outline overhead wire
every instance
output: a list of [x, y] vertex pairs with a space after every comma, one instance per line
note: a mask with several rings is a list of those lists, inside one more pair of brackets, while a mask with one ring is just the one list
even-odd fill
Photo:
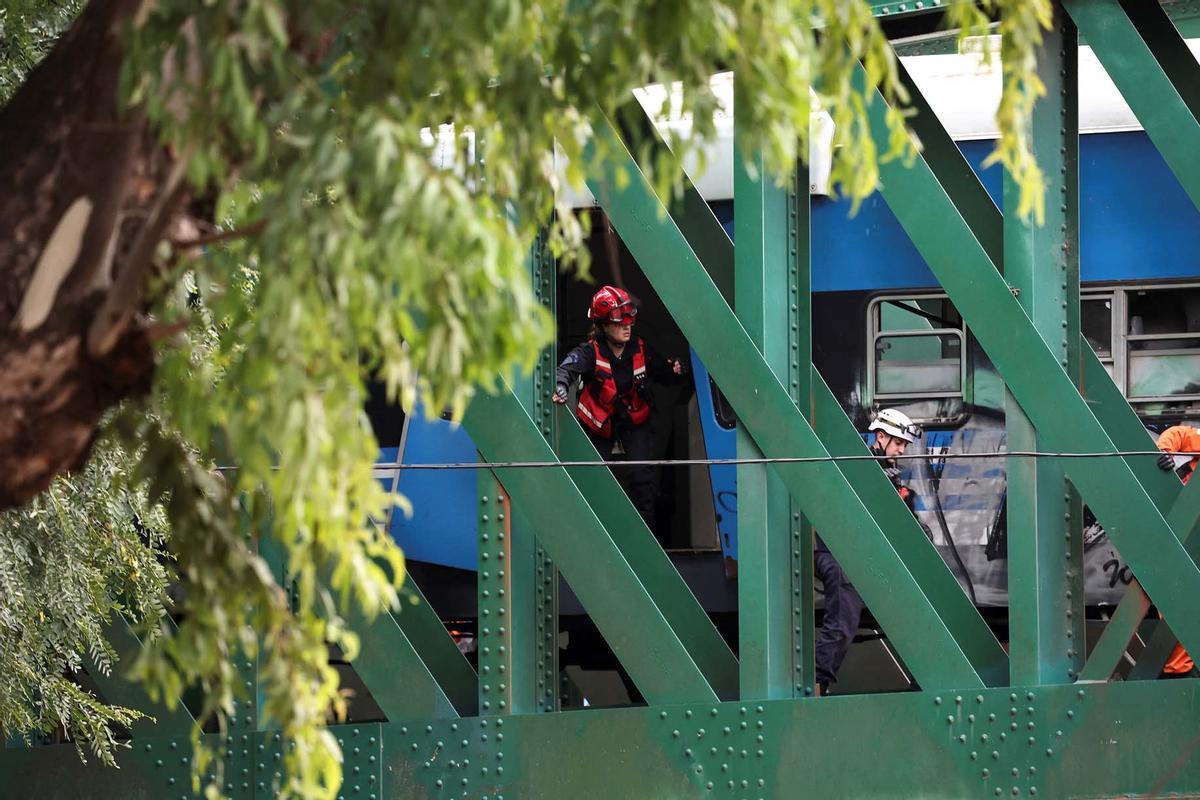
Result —
[[[654, 459], [599, 461], [592, 460], [439, 462], [421, 463], [388, 462], [376, 463], [374, 468], [413, 471], [438, 470], [511, 469], [575, 468], [622, 466], [650, 466], [654, 467], [736, 465], [831, 463], [861, 461], [889, 462], [894, 461], [948, 460], [1018, 458], [1093, 459], [1151, 456], [1158, 458], [1164, 455], [1198, 457], [1200, 452], [1157, 450], [1083, 452], [1019, 451], [999, 451], [979, 453], [928, 453], [892, 456], [868, 454], [785, 457]], [[223, 466], [217, 470], [236, 470], [237, 466]]]

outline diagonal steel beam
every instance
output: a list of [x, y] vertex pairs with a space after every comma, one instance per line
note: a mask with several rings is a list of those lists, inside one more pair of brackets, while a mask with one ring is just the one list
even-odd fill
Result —
[[1200, 209], [1200, 161], [1195, 156], [1197, 142], [1200, 138], [1200, 67], [1159, 3], [1145, 0], [1063, 0], [1063, 4], [1154, 144], [1195, 205]]
[[104, 629], [105, 636], [118, 655], [118, 663], [106, 674], [97, 667], [94, 661], [89, 660], [88, 672], [108, 703], [123, 706], [141, 711], [149, 716], [134, 723], [130, 732], [135, 737], [154, 736], [188, 736], [195, 725], [193, 717], [180, 699], [174, 699], [174, 707], [163, 699], [153, 702], [140, 683], [133, 681], [126, 673], [127, 668], [134, 663], [145, 646], [124, 617], [119, 613], [114, 615]]
[[[1102, 679], [1097, 675], [1111, 675], [1145, 616], [1150, 604], [1149, 597], [1136, 579], [1126, 590], [1086, 663], [1082, 675], [1092, 679]], [[1185, 546], [1192, 557], [1196, 560], [1200, 546], [1200, 537], [1195, 534], [1196, 521], [1200, 518], [1200, 480], [1188, 483], [1177, 495], [1170, 507], [1166, 520], [1174, 530], [1188, 530]], [[1165, 659], [1175, 639], [1168, 626], [1159, 625], [1147, 642], [1146, 654], [1162, 652]]]
[[1158, 679], [1177, 641], [1166, 621], [1160, 620], [1151, 620], [1152, 632], [1145, 638], [1145, 645], [1139, 654], [1127, 677], [1127, 681], [1152, 681]]
[[[468, 716], [477, 713], [476, 675], [413, 580], [407, 576], [402, 592], [402, 607], [368, 618], [356, 604], [351, 602], [343, 612], [345, 625], [359, 637], [360, 650], [350, 664], [387, 717], [393, 720], [419, 715], [438, 717]], [[279, 564], [284, 562], [273, 541], [264, 544], [264, 548]], [[329, 585], [330, 569], [322, 569], [320, 578], [325, 585]]]
[[[978, 673], [989, 686], [1008, 685], [1009, 663], [1005, 651], [913, 516], [878, 466], [873, 461], [847, 461], [838, 464], [840, 470], [861, 495], [873, 499], [866, 505], [880, 529], [887, 533], [910, 569], [930, 597], [936, 600], [940, 614], [964, 649]], [[860, 456], [868, 453], [862, 438], [846, 416], [836, 398], [814, 365], [812, 371], [814, 426], [823, 445], [835, 456]]]
[[[612, 125], [598, 133], [608, 138], [608, 158], [588, 180], [589, 186], [691, 343], [699, 353], [761, 450], [768, 456], [829, 455], [719, 293]], [[982, 686], [982, 681], [936, 608], [837, 467], [830, 462], [777, 464], [772, 466], [825, 539], [888, 634], [923, 687]]]
[[[717, 694], [725, 700], [738, 697], [738, 662], [727, 644], [649, 529], [609, 469], [574, 467], [566, 470], [654, 602]], [[558, 410], [558, 454], [563, 461], [599, 461], [601, 457], [565, 405]]]
[[1105, 681], [1109, 680], [1127, 649], [1133, 634], [1142, 622], [1150, 606], [1149, 598], [1135, 580], [1126, 589], [1119, 604], [1112, 614], [1102, 634], [1094, 646], [1079, 676], [1081, 681]]
[[[894, 161], [881, 166], [882, 195], [955, 304], [1049, 449], [1065, 452], [1116, 451], [1114, 444], [1072, 382], [1059, 358], [1051, 353], [946, 190], [929, 160], [918, 156], [910, 167]], [[1193, 615], [1189, 598], [1200, 596], [1200, 572], [1132, 469], [1128, 458], [1066, 459], [1063, 465], [1068, 477], [1083, 496], [1187, 646], [1200, 650], [1200, 619]], [[874, 137], [886, 142], [885, 101], [877, 93], [868, 107]]]
[[[642, 694], [652, 703], [709, 702], [718, 697], [653, 598], [564, 468], [537, 469], [498, 468], [494, 470], [516, 507], [536, 531], [541, 542]], [[470, 404], [463, 422], [483, 457], [490, 462], [519, 461], [556, 461], [555, 453], [505, 381], [497, 394], [479, 394]], [[498, 580], [489, 591], [504, 593], [512, 590], [511, 576], [505, 576], [506, 554], [502, 549], [494, 566]]]
[[[385, 610], [369, 621], [353, 604], [344, 616], [347, 626], [360, 637], [361, 648], [351, 665], [389, 720], [405, 719], [415, 715], [435, 717], [458, 717], [460, 712], [419, 653], [418, 649], [402, 630], [396, 618], [422, 613], [415, 606], [402, 609], [396, 616]], [[470, 698], [458, 698], [464, 703], [461, 714], [474, 714], [474, 686], [469, 684]], [[442, 635], [449, 639], [443, 628]]]
[[[960, 642], [973, 666], [989, 686], [1008, 684], [1008, 656], [908, 509], [876, 464], [865, 462], [846, 462], [838, 466], [921, 586], [925, 588], [956, 640]], [[717, 288], [732, 282], [734, 247], [707, 206], [680, 209], [677, 202], [669, 216]], [[833, 455], [861, 455], [867, 453], [863, 441], [815, 368], [808, 362], [812, 391], [802, 391], [798, 376], [792, 375], [791, 392], [810, 396], [807, 413], [812, 414], [812, 424], [822, 444]], [[795, 610], [794, 628], [807, 626], [808, 634], [801, 634], [804, 642], [812, 640], [811, 580], [806, 580], [799, 601], [808, 600], [808, 606]], [[799, 568], [801, 577], [812, 576], [811, 534], [806, 538], [808, 558], [804, 559], [806, 548], [800, 547], [803, 564], [793, 564], [793, 574]], [[806, 673], [801, 670], [797, 677], [801, 686], [812, 686], [811, 664]], [[684, 191], [694, 193], [690, 181], [684, 178]], [[655, 136], [652, 127], [635, 135]], [[964, 191], [970, 191], [970, 183], [960, 182]], [[795, 297], [798, 305], [808, 299]], [[964, 160], [963, 167], [974, 177]], [[796, 326], [805, 326], [802, 318]]]

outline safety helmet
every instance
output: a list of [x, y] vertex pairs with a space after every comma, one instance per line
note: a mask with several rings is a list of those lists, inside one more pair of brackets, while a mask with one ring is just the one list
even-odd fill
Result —
[[611, 322], [632, 325], [637, 314], [637, 309], [633, 304], [629, 294], [623, 289], [605, 284], [593, 297], [588, 312], [588, 318], [602, 322]]
[[893, 408], [886, 408], [879, 411], [869, 426], [869, 431], [881, 430], [888, 434], [902, 439], [910, 443], [915, 442], [922, 434], [922, 428], [913, 422], [905, 413]]

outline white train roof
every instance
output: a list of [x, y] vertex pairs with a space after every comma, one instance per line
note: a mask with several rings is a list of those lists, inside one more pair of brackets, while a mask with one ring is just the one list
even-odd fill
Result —
[[[986, 64], [976, 51], [959, 54], [907, 56], [902, 61], [930, 105], [954, 140], [990, 140], [999, 136], [994, 116], [1002, 92], [999, 55]], [[1142, 130], [1141, 126], [1090, 48], [1085, 46], [1079, 48], [1079, 125], [1081, 134]], [[722, 106], [714, 116], [717, 137], [704, 148], [705, 170], [698, 171], [699, 157], [690, 158], [685, 168], [706, 201], [729, 199], [733, 197], [733, 73], [719, 73], [712, 78], [712, 87]], [[659, 83], [634, 92], [667, 141], [691, 135], [691, 119], [670, 112], [667, 88]], [[592, 195], [568, 190], [573, 207], [584, 207], [596, 204]], [[1187, 41], [1194, 55], [1200, 52], [1200, 39]], [[814, 163], [829, 155], [813, 153]], [[992, 41], [993, 53], [998, 49], [998, 42]]]

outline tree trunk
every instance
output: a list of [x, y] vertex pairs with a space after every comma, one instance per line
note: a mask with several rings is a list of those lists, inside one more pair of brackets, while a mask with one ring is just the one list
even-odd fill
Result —
[[113, 285], [114, 270], [121, 271], [147, 215], [134, 213], [152, 206], [171, 164], [137, 112], [119, 111], [117, 82], [122, 58], [119, 26], [136, 11], [142, 0], [94, 0], [0, 114], [0, 252], [0, 510], [23, 504], [46, 487], [57, 474], [78, 467], [87, 459], [100, 416], [113, 405], [148, 389], [154, 363], [151, 341], [142, 326], [126, 326], [121, 335], [104, 352], [88, 348], [88, 332]]

